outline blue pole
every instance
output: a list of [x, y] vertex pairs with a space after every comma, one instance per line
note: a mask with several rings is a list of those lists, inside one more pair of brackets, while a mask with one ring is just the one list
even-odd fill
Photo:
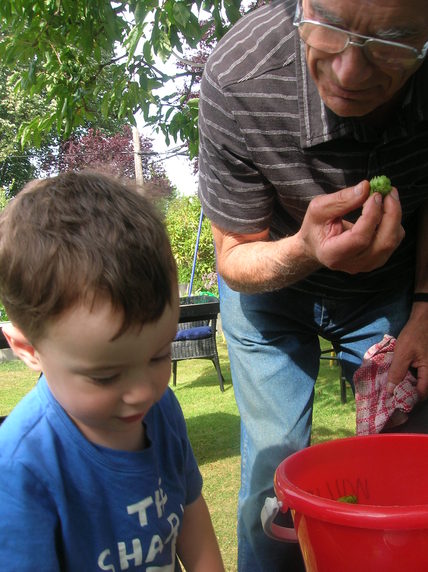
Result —
[[199, 223], [195, 248], [193, 260], [191, 276], [189, 286], [188, 292], [188, 296], [191, 296], [196, 265], [197, 255], [200, 237], [203, 219], [203, 209], [201, 208]]

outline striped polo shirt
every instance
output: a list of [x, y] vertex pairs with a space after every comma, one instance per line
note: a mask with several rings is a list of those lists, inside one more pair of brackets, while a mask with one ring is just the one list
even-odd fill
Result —
[[[324, 106], [306, 66], [304, 45], [292, 23], [296, 4], [295, 0], [277, 0], [256, 10], [243, 18], [223, 37], [207, 62], [201, 87], [199, 119], [199, 194], [205, 215], [221, 228], [238, 233], [254, 233], [269, 227], [272, 239], [294, 234], [299, 229], [309, 202], [316, 195], [335, 192], [377, 175], [387, 175], [399, 192], [403, 210], [403, 221], [406, 237], [384, 266], [372, 272], [351, 275], [322, 268], [293, 287], [337, 298], [358, 293], [376, 292], [412, 283], [414, 273], [418, 210], [428, 198], [428, 61], [424, 63], [408, 82], [402, 104], [384, 129], [378, 130], [360, 118], [341, 118]], [[353, 221], [359, 213], [351, 213], [348, 218]]]

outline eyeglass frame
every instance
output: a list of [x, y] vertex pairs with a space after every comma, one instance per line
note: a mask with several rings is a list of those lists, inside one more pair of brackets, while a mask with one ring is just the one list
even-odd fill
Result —
[[[366, 44], [372, 41], [388, 46], [404, 48], [410, 50], [415, 53], [415, 64], [419, 61], [424, 59], [428, 51], [428, 40], [419, 51], [417, 48], [401, 43], [387, 40], [352, 32], [336, 26], [315, 20], [309, 19], [305, 19], [303, 13], [303, 8], [300, 0], [298, 0], [296, 4], [296, 9], [293, 24], [298, 30], [301, 25], [306, 23], [316, 25], [324, 28], [343, 33], [347, 36], [347, 40], [343, 49], [337, 52], [325, 52], [333, 55], [342, 53], [350, 46], [360, 47], [364, 50]], [[361, 38], [364, 42], [357, 42], [353, 41], [353, 38]], [[302, 40], [306, 43], [303, 37]]]

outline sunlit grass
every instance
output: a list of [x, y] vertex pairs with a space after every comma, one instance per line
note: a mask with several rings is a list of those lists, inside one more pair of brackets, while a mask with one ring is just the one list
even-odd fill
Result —
[[7, 415], [14, 406], [35, 384], [38, 378], [38, 374], [32, 371], [19, 360], [0, 362], [0, 416]]

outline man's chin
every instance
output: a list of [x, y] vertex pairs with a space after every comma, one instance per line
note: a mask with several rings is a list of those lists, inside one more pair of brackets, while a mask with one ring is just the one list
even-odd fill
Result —
[[372, 113], [377, 107], [372, 103], [363, 101], [353, 100], [336, 96], [329, 95], [322, 98], [326, 106], [334, 113], [340, 117], [364, 117]]

